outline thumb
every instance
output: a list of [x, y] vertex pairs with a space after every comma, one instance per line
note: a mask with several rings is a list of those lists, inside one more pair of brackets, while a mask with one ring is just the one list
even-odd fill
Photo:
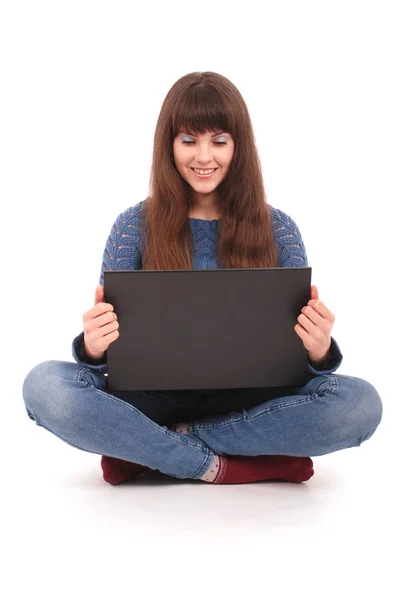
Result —
[[312, 285], [311, 288], [311, 299], [318, 299], [319, 297], [318, 292], [318, 288], [316, 286]]
[[95, 304], [97, 304], [104, 301], [104, 288], [102, 285], [98, 285], [96, 288], [95, 293]]

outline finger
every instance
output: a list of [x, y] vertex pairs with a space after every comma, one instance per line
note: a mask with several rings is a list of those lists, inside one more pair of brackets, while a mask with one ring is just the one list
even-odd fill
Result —
[[115, 341], [119, 336], [119, 331], [115, 330], [102, 337], [97, 339], [98, 340], [94, 340], [96, 345], [96, 351], [98, 352], [102, 352], [106, 351], [109, 346], [111, 342]]
[[315, 338], [318, 338], [320, 334], [319, 330], [321, 329], [315, 325], [309, 318], [302, 314], [298, 316], [298, 323], [311, 335]]
[[104, 340], [109, 334], [114, 332], [119, 329], [118, 321], [114, 321], [111, 323], [109, 323], [99, 328], [99, 326], [93, 330], [89, 330], [85, 332], [88, 340], [91, 346], [95, 347], [96, 351], [103, 349], [104, 345]]
[[319, 340], [327, 337], [330, 333], [332, 328], [332, 324], [330, 321], [322, 319], [321, 323], [317, 324], [313, 323], [307, 316], [302, 314], [298, 318], [298, 322], [303, 327], [312, 335], [315, 340]]
[[101, 327], [99, 330], [101, 332], [101, 336], [104, 337], [113, 332], [119, 329], [119, 325], [118, 321], [114, 321], [112, 322], [107, 324]]
[[309, 348], [310, 346], [313, 342], [314, 341], [311, 335], [298, 323], [297, 323], [294, 328], [294, 329], [298, 335], [301, 339], [306, 349], [307, 345]]
[[119, 336], [119, 331], [117, 330], [106, 335], [103, 339], [107, 344], [107, 346], [109, 346], [111, 342], [115, 341]]
[[117, 317], [115, 313], [110, 311], [100, 315], [94, 319], [92, 321], [92, 327], [95, 328], [100, 328], [107, 324], [111, 322], [115, 322], [117, 321]]
[[323, 318], [334, 320], [334, 316], [333, 314], [320, 299], [315, 300], [311, 299], [313, 300], [309, 300], [308, 305], [309, 306], [313, 307]]
[[95, 318], [100, 315], [107, 312], [113, 312], [114, 308], [113, 305], [105, 303], [101, 303], [97, 304], [89, 310], [86, 314], [88, 318]]
[[102, 285], [98, 285], [96, 288], [95, 293], [95, 302], [93, 303], [97, 304], [104, 301], [104, 288]]
[[326, 323], [325, 319], [311, 306], [309, 305], [307, 306], [302, 308], [301, 314], [302, 313], [303, 314], [309, 319], [316, 325], [320, 327], [326, 327]]
[[117, 320], [116, 314], [112, 312], [108, 312], [102, 314], [97, 317], [84, 320], [84, 330], [88, 333], [92, 332], [101, 328], [105, 325], [109, 323]]
[[332, 325], [329, 321], [323, 320], [322, 326], [315, 325], [313, 322], [304, 315], [300, 315], [298, 319], [298, 323], [312, 336], [313, 340], [319, 342], [319, 344], [321, 340], [327, 339], [331, 332]]

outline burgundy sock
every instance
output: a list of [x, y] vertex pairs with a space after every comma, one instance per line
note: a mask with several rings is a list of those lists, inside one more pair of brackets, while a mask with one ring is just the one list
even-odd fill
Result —
[[244, 456], [225, 455], [219, 457], [215, 465], [209, 469], [201, 479], [217, 484], [231, 484], [248, 483], [260, 481], [273, 480], [285, 481], [298, 483], [309, 480], [314, 474], [312, 458], [306, 457], [296, 457], [280, 455]]
[[102, 456], [101, 461], [101, 467], [103, 471], [103, 479], [107, 482], [113, 485], [117, 485], [127, 481], [135, 479], [140, 474], [149, 470], [149, 467], [140, 465], [139, 464], [112, 457]]

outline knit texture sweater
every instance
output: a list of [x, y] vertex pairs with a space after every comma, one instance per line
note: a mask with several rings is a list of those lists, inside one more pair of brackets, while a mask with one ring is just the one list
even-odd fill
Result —
[[[127, 270], [142, 270], [142, 264], [141, 260], [144, 234], [142, 210], [145, 200], [127, 209], [118, 216], [112, 227], [105, 246], [99, 280], [99, 284], [104, 285], [104, 271]], [[278, 258], [278, 267], [308, 267], [308, 261], [305, 246], [299, 230], [293, 219], [282, 211], [269, 205], [273, 222], [273, 228]], [[219, 220], [206, 220], [194, 218], [189, 218], [191, 233], [191, 243], [192, 265], [193, 269], [218, 269], [216, 249], [219, 233]], [[83, 349], [84, 334], [82, 331], [72, 342], [72, 353], [75, 360], [78, 364], [92, 368], [107, 375], [107, 362], [99, 364], [85, 356]], [[307, 367], [309, 375], [318, 375], [334, 372], [341, 364], [343, 357], [336, 341], [332, 336], [328, 362], [323, 369], [318, 369], [308, 361]]]

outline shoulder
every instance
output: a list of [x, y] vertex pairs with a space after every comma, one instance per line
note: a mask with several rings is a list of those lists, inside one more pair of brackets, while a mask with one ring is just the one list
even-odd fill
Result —
[[127, 208], [122, 212], [118, 216], [115, 222], [115, 225], [117, 222], [124, 226], [134, 225], [139, 227], [142, 223], [143, 219], [143, 209], [145, 200], [143, 200], [134, 205]]
[[145, 201], [140, 201], [135, 205], [128, 207], [117, 216], [111, 229], [110, 236], [116, 238], [129, 238], [125, 241], [138, 241], [141, 236], [143, 227], [143, 206]]
[[118, 215], [113, 224], [105, 246], [99, 283], [104, 286], [104, 271], [119, 270], [139, 270], [141, 266], [142, 223], [142, 201], [137, 204], [126, 209]]
[[280, 209], [273, 207], [269, 205], [270, 212], [272, 219], [273, 230], [276, 240], [279, 242], [285, 243], [285, 239], [301, 238], [301, 234], [297, 225], [293, 218]]
[[270, 213], [271, 214], [273, 223], [277, 231], [293, 230], [299, 230], [295, 222], [292, 217], [287, 214], [283, 211], [273, 206], [269, 205]]

